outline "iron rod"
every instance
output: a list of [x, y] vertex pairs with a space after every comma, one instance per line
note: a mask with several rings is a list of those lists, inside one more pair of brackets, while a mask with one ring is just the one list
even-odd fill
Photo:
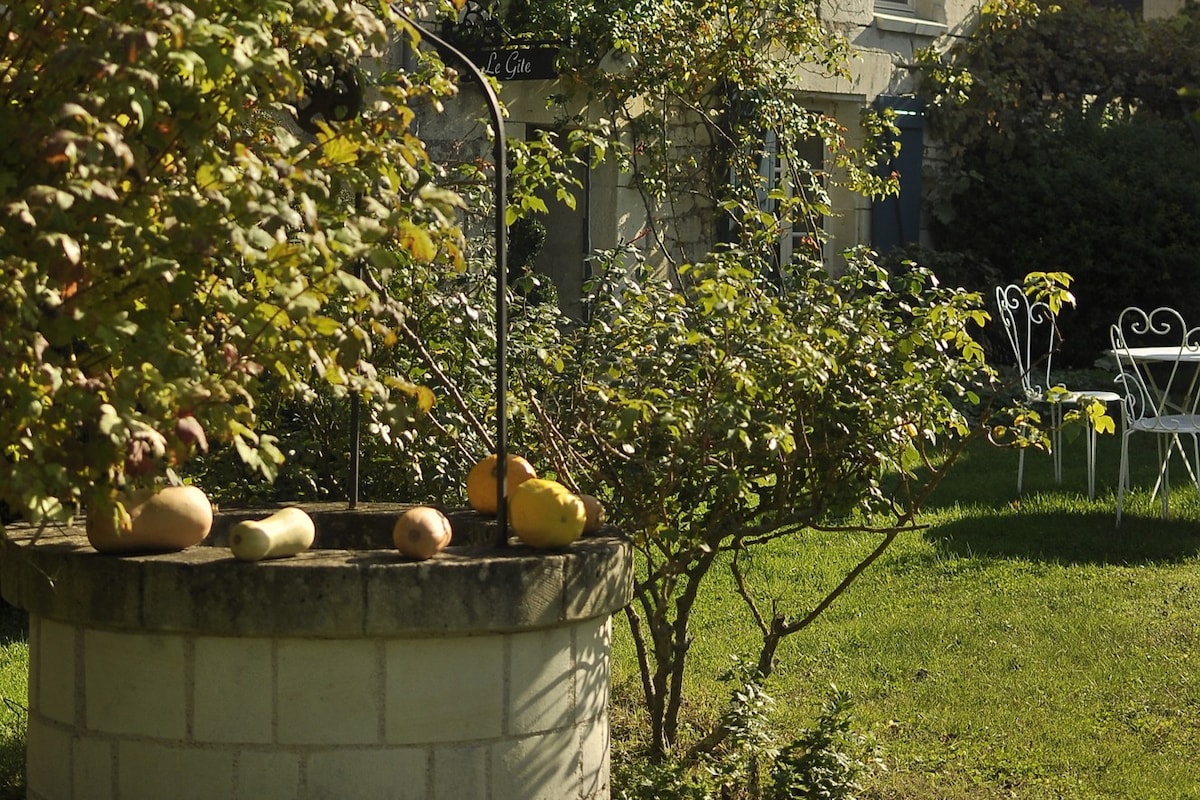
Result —
[[495, 448], [497, 460], [497, 521], [501, 543], [507, 543], [507, 509], [506, 505], [507, 471], [507, 414], [506, 410], [507, 376], [506, 352], [507, 338], [507, 235], [506, 216], [507, 194], [507, 167], [506, 136], [502, 110], [497, 96], [486, 76], [470, 58], [443, 39], [429, 31], [403, 12], [399, 12], [402, 17], [441, 51], [449, 54], [462, 64], [483, 93], [493, 125], [495, 172], [494, 199], [494, 223], [496, 274], [496, 437]]

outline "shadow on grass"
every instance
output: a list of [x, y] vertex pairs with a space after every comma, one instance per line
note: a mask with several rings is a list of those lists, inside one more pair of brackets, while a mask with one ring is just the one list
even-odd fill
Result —
[[[26, 794], [24, 784], [24, 766], [26, 739], [25, 722], [28, 714], [23, 704], [12, 698], [1, 698], [8, 708], [0, 708], [0, 717], [5, 717], [9, 720], [0, 725], [0, 800], [22, 800]], [[0, 649], [28, 640], [28, 615], [22, 610], [0, 601]]]
[[932, 527], [924, 533], [943, 556], [1013, 558], [1069, 564], [1093, 564], [1100, 565], [1174, 562], [1200, 556], [1200, 527], [1191, 519], [1164, 520], [1151, 516], [1128, 515], [1118, 528], [1114, 523], [1114, 514], [1105, 507], [1092, 511], [1022, 511], [1018, 509], [983, 517], [966, 517]]
[[0, 800], [21, 800], [25, 798], [24, 775], [25, 739], [23, 735], [19, 736], [11, 734], [0, 735]]
[[0, 647], [19, 641], [26, 641], [28, 637], [28, 615], [22, 610], [10, 605], [0, 599]]
[[1067, 441], [1062, 484], [1054, 481], [1052, 459], [1045, 453], [1031, 452], [1026, 455], [1024, 492], [1016, 491], [1018, 452], [976, 441], [953, 467], [924, 507], [933, 523], [924, 536], [937, 545], [938, 557], [1018, 558], [1068, 564], [1130, 564], [1179, 561], [1200, 556], [1200, 498], [1181, 467], [1172, 469], [1171, 518], [1163, 521], [1159, 503], [1149, 496], [1159, 471], [1155, 447], [1131, 447], [1131, 492], [1126, 495], [1122, 523], [1116, 525], [1116, 483], [1120, 447], [1115, 437], [1103, 437], [1097, 461], [1097, 498], [1089, 501], [1086, 496], [1087, 472], [1079, 441]]

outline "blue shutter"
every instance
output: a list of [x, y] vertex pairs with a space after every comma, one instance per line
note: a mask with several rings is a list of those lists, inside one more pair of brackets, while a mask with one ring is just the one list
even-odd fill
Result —
[[924, 116], [924, 101], [913, 97], [881, 96], [876, 99], [877, 107], [894, 109], [896, 113], [895, 121], [900, 133], [900, 154], [889, 163], [880, 166], [880, 175], [887, 175], [895, 171], [900, 177], [899, 195], [873, 200], [871, 243], [876, 252], [885, 253], [896, 246], [919, 242], [921, 215], [921, 175], [923, 163]]

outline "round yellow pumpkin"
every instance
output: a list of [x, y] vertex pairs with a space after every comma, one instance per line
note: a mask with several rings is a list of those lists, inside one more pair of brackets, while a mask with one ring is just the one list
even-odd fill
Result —
[[[482, 514], [495, 515], [498, 510], [498, 458], [496, 454], [492, 454], [478, 461], [468, 473], [466, 484], [467, 497], [471, 508]], [[527, 480], [538, 477], [531, 463], [520, 456], [509, 454], [506, 459], [506, 495], [510, 495], [516, 486]]]

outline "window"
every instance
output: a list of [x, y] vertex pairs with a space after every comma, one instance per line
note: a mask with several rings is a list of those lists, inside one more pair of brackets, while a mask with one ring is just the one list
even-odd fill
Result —
[[[816, 194], [824, 191], [824, 143], [819, 137], [813, 137], [800, 143], [797, 149], [798, 163], [793, 164], [779, 152], [775, 133], [771, 131], [765, 136], [760, 173], [765, 179], [763, 188], [759, 192], [759, 207], [772, 214], [779, 214], [784, 200], [802, 195], [813, 202], [817, 202]], [[790, 264], [796, 257], [820, 255], [820, 232], [824, 223], [823, 215], [816, 214], [808, 219], [790, 218], [781, 220], [782, 227], [775, 251], [776, 266]], [[781, 199], [772, 199], [772, 193], [777, 197], [782, 194]]]
[[874, 0], [874, 21], [878, 30], [922, 36], [935, 37], [947, 32], [945, 6], [941, 0]]
[[874, 7], [876, 12], [901, 16], [916, 16], [916, 10], [914, 6], [913, 0], [875, 0]]
[[[799, 140], [780, 139], [782, 134], [774, 128], [758, 128], [759, 133], [729, 155], [728, 185], [740, 190], [740, 201], [757, 207], [759, 220], [755, 225], [770, 225], [775, 241], [771, 258], [773, 265], [771, 279], [778, 281], [782, 275], [781, 267], [802, 260], [823, 260], [825, 219], [829, 203], [826, 193], [825, 146], [820, 135], [812, 135], [803, 118], [785, 124]], [[737, 242], [742, 221], [736, 211], [718, 216], [716, 233], [719, 241], [729, 243]], [[744, 194], [751, 188], [753, 195]]]

